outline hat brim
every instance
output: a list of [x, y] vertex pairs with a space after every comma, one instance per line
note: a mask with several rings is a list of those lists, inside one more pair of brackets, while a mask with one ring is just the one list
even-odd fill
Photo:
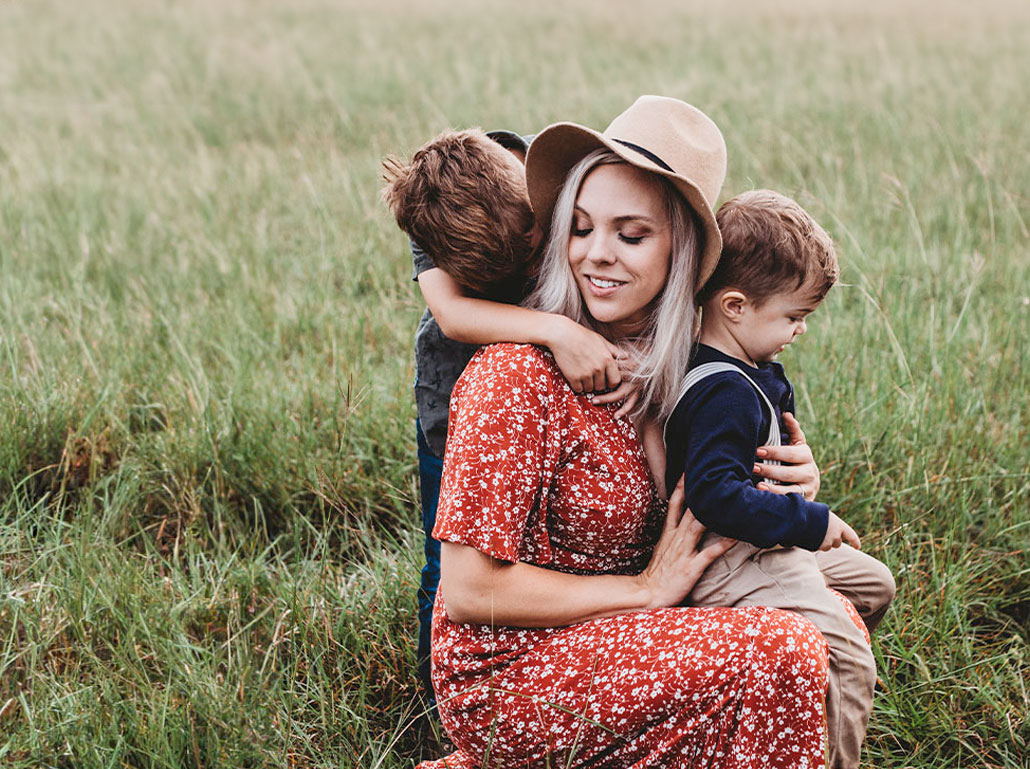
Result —
[[610, 150], [630, 164], [668, 179], [682, 195], [701, 224], [703, 239], [695, 286], [695, 294], [700, 291], [715, 270], [722, 248], [722, 240], [713, 210], [698, 187], [693, 182], [662, 167], [646, 156], [609, 139], [599, 132], [576, 123], [557, 123], [546, 128], [532, 139], [526, 161], [527, 187], [533, 211], [539, 225], [549, 234], [556, 201], [570, 170], [584, 157], [594, 150], [604, 148]]

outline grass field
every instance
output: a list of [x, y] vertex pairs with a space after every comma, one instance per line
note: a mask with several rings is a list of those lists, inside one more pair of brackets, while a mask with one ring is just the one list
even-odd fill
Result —
[[411, 340], [421, 307], [405, 243], [377, 198], [379, 161], [387, 152], [406, 152], [446, 126], [509, 127], [529, 132], [560, 119], [601, 127], [642, 92], [677, 96], [703, 107], [724, 130], [731, 156], [726, 195], [759, 185], [793, 194], [821, 220], [840, 245], [844, 279], [785, 360], [798, 388], [799, 414], [824, 473], [822, 493], [898, 576], [899, 596], [875, 643], [882, 678], [865, 753], [869, 767], [1030, 767], [1030, 257], [1030, 7], [1014, 2], [845, 5], [812, 2], [705, 4], [664, 1], [495, 4], [452, 2], [0, 0], [0, 765], [14, 767], [405, 767], [439, 749], [415, 734], [414, 609], [418, 554]]

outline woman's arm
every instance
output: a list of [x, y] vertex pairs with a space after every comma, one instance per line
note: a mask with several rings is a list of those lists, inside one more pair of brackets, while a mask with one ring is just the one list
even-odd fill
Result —
[[681, 483], [671, 498], [664, 529], [648, 567], [640, 575], [572, 575], [524, 563], [506, 563], [465, 545], [443, 541], [441, 555], [441, 585], [449, 618], [456, 623], [491, 624], [521, 627], [557, 627], [636, 610], [676, 605], [686, 597], [706, 567], [733, 544], [733, 540], [724, 540], [701, 550], [697, 549], [705, 529], [685, 508]]

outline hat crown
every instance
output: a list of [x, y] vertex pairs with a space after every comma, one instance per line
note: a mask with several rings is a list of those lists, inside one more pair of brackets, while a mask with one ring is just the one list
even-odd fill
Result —
[[726, 173], [727, 159], [726, 145], [720, 130], [708, 116], [693, 106], [674, 98], [645, 95], [614, 119], [602, 135], [646, 157], [658, 168], [669, 171], [690, 181], [700, 190], [709, 205], [714, 207]]
[[696, 108], [677, 99], [657, 96], [643, 96], [612, 121], [604, 133], [573, 123], [556, 123], [544, 129], [530, 144], [526, 165], [528, 193], [537, 219], [546, 229], [551, 226], [556, 202], [571, 169], [594, 150], [607, 149], [624, 161], [668, 180], [680, 194], [699, 222], [702, 231], [700, 260], [694, 290], [699, 290], [712, 273], [720, 255], [722, 240], [713, 210], [726, 174], [727, 154], [722, 134], [712, 120]]

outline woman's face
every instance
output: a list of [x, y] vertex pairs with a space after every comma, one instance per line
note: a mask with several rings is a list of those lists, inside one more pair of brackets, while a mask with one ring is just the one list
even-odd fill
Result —
[[671, 251], [671, 229], [665, 202], [665, 195], [658, 177], [628, 164], [620, 163], [599, 166], [591, 171], [583, 182], [576, 200], [568, 254], [569, 262], [588, 311], [595, 320], [609, 327], [610, 337], [619, 338], [637, 334], [646, 324], [651, 304], [662, 291], [668, 276]]

